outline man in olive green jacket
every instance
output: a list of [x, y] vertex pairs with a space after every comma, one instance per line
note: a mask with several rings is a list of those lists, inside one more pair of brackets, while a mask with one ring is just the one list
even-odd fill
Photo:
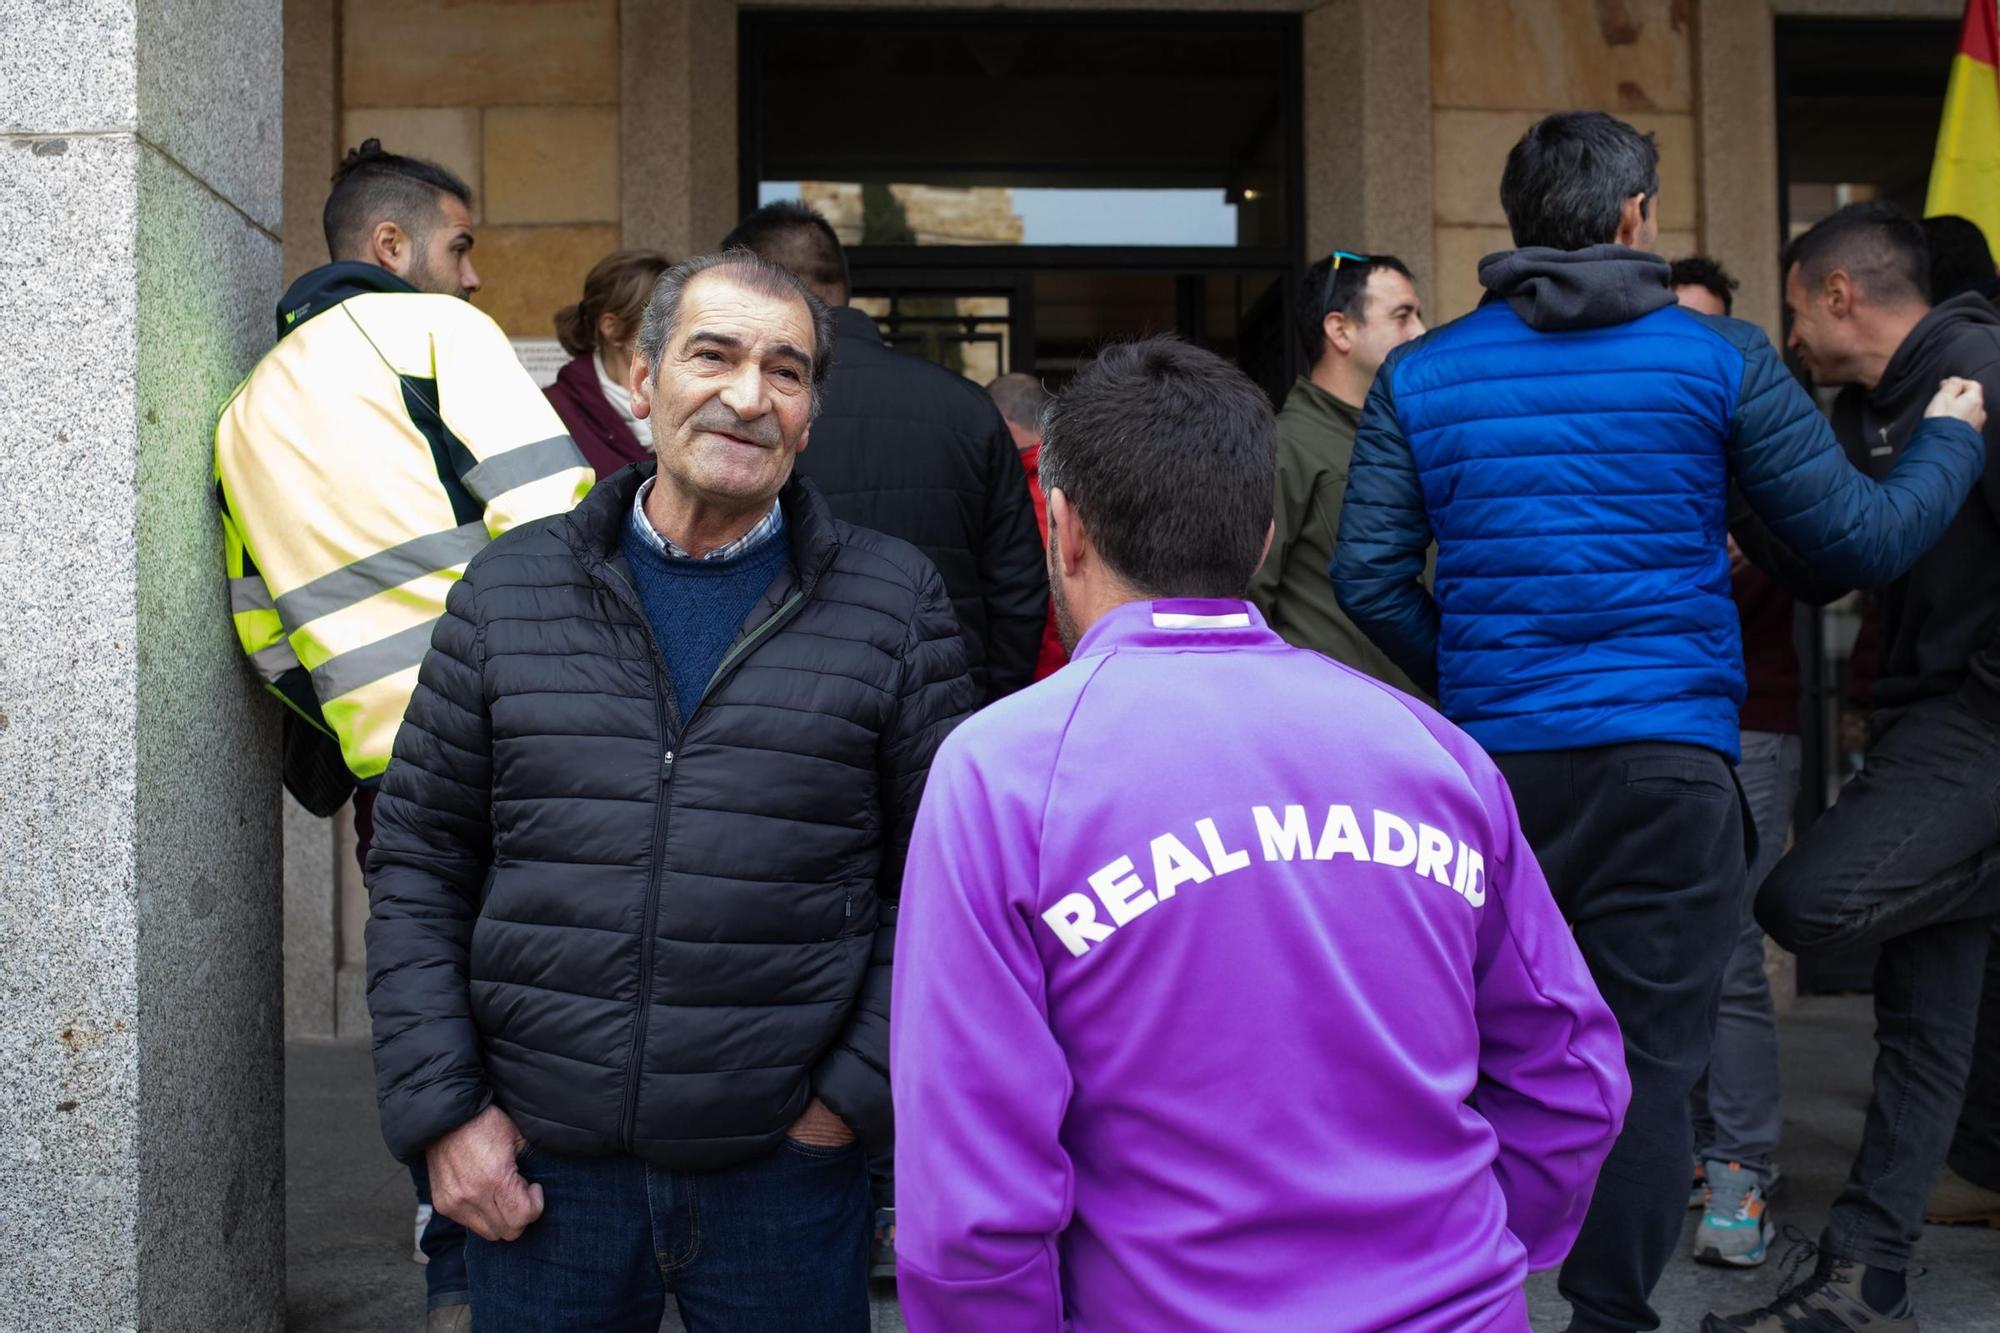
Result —
[[1308, 269], [1300, 293], [1301, 335], [1312, 370], [1297, 380], [1278, 416], [1278, 472], [1272, 545], [1248, 592], [1270, 626], [1292, 645], [1317, 651], [1408, 693], [1422, 693], [1346, 616], [1336, 602], [1329, 572], [1358, 421], [1376, 372], [1390, 351], [1424, 332], [1419, 299], [1405, 264], [1390, 255], [1364, 256], [1339, 250]]

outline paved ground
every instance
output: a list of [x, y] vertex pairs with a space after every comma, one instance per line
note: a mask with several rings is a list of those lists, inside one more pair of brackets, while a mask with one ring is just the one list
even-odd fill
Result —
[[[422, 1271], [410, 1262], [410, 1198], [407, 1174], [386, 1155], [377, 1131], [366, 1049], [351, 1043], [293, 1043], [288, 1049], [287, 1088], [289, 1327], [294, 1333], [411, 1333], [420, 1327]], [[1865, 1109], [1872, 1023], [1865, 998], [1805, 999], [1784, 1023], [1786, 1143], [1780, 1159], [1790, 1180], [1776, 1212], [1814, 1233], [1843, 1176]], [[1987, 1333], [2000, 1328], [2000, 1231], [1930, 1228], [1917, 1255], [1930, 1272], [1913, 1283], [1925, 1333]], [[1735, 1309], [1765, 1301], [1779, 1279], [1775, 1260], [1761, 1270], [1736, 1274], [1677, 1261], [1655, 1297], [1667, 1330], [1692, 1330], [1709, 1308]], [[1541, 1275], [1530, 1286], [1537, 1330], [1561, 1330], [1567, 1315], [1550, 1275]], [[877, 1333], [899, 1333], [904, 1327], [886, 1290], [876, 1302]]]

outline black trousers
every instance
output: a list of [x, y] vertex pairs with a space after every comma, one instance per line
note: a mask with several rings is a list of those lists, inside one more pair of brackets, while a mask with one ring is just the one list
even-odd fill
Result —
[[1953, 1136], [1970, 1069], [1992, 919], [2000, 909], [2000, 729], [1947, 697], [1876, 715], [1875, 734], [1864, 768], [1765, 881], [1757, 898], [1756, 915], [1779, 944], [1798, 952], [1860, 944], [1881, 946], [1874, 980], [1878, 1046], [1871, 1103], [1850, 1177], [1830, 1213], [1821, 1244], [1834, 1253], [1880, 1267], [1905, 1270], [1921, 1230], [1924, 1208]]
[[1977, 1025], [1972, 1066], [1962, 1111], [1946, 1161], [1962, 1178], [1989, 1190], [2000, 1191], [2000, 921], [1995, 922], [1989, 941], [1986, 977]]
[[1573, 1307], [1571, 1330], [1648, 1330], [1659, 1326], [1649, 1295], [1677, 1246], [1685, 1211], [1692, 1150], [1688, 1095], [1708, 1064], [1720, 980], [1742, 926], [1747, 860], [1742, 806], [1731, 765], [1719, 753], [1688, 745], [1647, 742], [1577, 750], [1495, 755], [1516, 802], [1520, 820], [1601, 993], [1620, 1023], [1633, 1093], [1622, 1132], [1607, 1159], [1575, 1247], [1560, 1274], [1559, 1289]]

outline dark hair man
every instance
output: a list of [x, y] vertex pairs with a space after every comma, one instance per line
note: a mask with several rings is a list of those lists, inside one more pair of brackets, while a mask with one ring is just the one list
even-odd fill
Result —
[[[1968, 500], [1944, 506], [1945, 532], [1902, 576], [1881, 589], [1882, 649], [1874, 691], [1873, 735], [1863, 770], [1775, 868], [1757, 896], [1757, 916], [1780, 945], [1795, 951], [1879, 945], [1874, 991], [1878, 1042], [1873, 1097], [1856, 1160], [1817, 1245], [1817, 1272], [1764, 1309], [1705, 1321], [1717, 1333], [1773, 1333], [1792, 1328], [1915, 1330], [1905, 1278], [1930, 1191], [1944, 1163], [1970, 1067], [1991, 922], [2000, 911], [2000, 818], [1990, 795], [2000, 783], [2000, 471], [1993, 459], [1996, 423], [1989, 422], [1983, 479]], [[1930, 306], [1929, 260], [1920, 224], [1889, 203], [1845, 207], [1793, 241], [1784, 259], [1791, 347], [1817, 384], [1843, 386], [1832, 411], [1833, 430], [1862, 474], [1888, 478], [1920, 451], [1925, 404], [1939, 378], [1958, 375], [2000, 395], [2000, 313], [1975, 292]], [[1832, 580], [1819, 599], [1860, 580]]]
[[[1849, 468], [1825, 422], [1754, 325], [1698, 315], [1675, 304], [1667, 262], [1656, 256], [1657, 152], [1652, 138], [1601, 112], [1551, 114], [1530, 128], [1509, 154], [1500, 189], [1517, 249], [1485, 257], [1479, 275], [1489, 295], [1477, 310], [1389, 356], [1364, 409], [1336, 556], [1336, 586], [1343, 608], [1497, 760], [1520, 804], [1521, 820], [1623, 1032], [1634, 1089], [1631, 1108], [1561, 1282], [1577, 1331], [1654, 1328], [1648, 1295], [1679, 1239], [1692, 1144], [1687, 1099], [1709, 1057], [1712, 1009], [1730, 941], [1741, 928], [1746, 846], [1733, 775], [1744, 684], [1723, 528], [1730, 482], [1806, 563], [1834, 577], [1875, 584], [1899, 576], [1936, 538], [1982, 466], [1980, 391], [1959, 380], [1939, 391], [1894, 473], [1877, 484]], [[1421, 582], [1425, 548], [1436, 541], [1436, 596]]]
[[[1019, 452], [1042, 541], [1046, 543], [1048, 529], [1046, 495], [1039, 478], [1039, 458], [1042, 445], [1042, 418], [1053, 398], [1038, 377], [1014, 371], [998, 377], [988, 385], [988, 392], [998, 407]], [[1033, 677], [1040, 681], [1061, 668], [1069, 658], [1060, 638], [1051, 604]]]
[[1996, 277], [1995, 262], [1985, 234], [1975, 222], [1957, 215], [1939, 215], [1923, 219], [1922, 227], [1930, 259], [1930, 290], [1932, 299], [1940, 303], [1969, 290], [1990, 300], [2000, 295], [2000, 277]]
[[1471, 740], [1422, 704], [1280, 640], [1243, 594], [1269, 543], [1276, 430], [1263, 392], [1221, 358], [1166, 337], [1108, 349], [1068, 386], [1050, 413], [1042, 463], [1050, 494], [1052, 588], [1072, 666], [971, 720], [939, 751], [912, 843], [908, 958], [896, 981], [892, 1045], [904, 1222], [898, 1287], [915, 1333], [952, 1330], [1525, 1329], [1524, 1275], [1565, 1252], [1626, 1098], [1617, 1033], [1521, 834], [1501, 775]]
[[1675, 260], [1670, 266], [1669, 283], [1679, 304], [1700, 313], [1718, 316], [1733, 315], [1733, 300], [1739, 284], [1717, 261], [1706, 256], [1694, 255]]
[[888, 1144], [887, 1009], [903, 854], [932, 751], [974, 700], [944, 587], [922, 555], [897, 540], [840, 523], [793, 469], [829, 370], [829, 313], [789, 274], [745, 252], [687, 260], [664, 274], [651, 297], [628, 382], [658, 460], [621, 469], [572, 511], [513, 532], [470, 564], [438, 626], [378, 807], [367, 939], [379, 1098], [385, 1135], [398, 1157], [428, 1159], [436, 1206], [474, 1231], [467, 1257], [479, 1333], [567, 1327], [654, 1333], [670, 1291], [689, 1327], [748, 1333], [867, 1329], [868, 1182], [862, 1147]]
[[1312, 649], [1407, 692], [1417, 686], [1351, 622], [1337, 604], [1329, 573], [1362, 403], [1386, 354], [1424, 332], [1420, 302], [1407, 267], [1396, 257], [1337, 251], [1308, 268], [1298, 295], [1300, 338], [1310, 371], [1297, 380], [1278, 416], [1278, 464], [1273, 543], [1250, 586], [1250, 596], [1275, 631], [1295, 646]]
[[333, 261], [368, 263], [393, 274], [418, 291], [470, 298], [481, 285], [472, 260], [471, 190], [450, 171], [424, 160], [387, 153], [376, 139], [369, 139], [345, 157], [323, 210], [323, 231]]
[[[497, 324], [461, 298], [476, 290], [467, 186], [434, 164], [386, 153], [373, 138], [346, 156], [324, 209], [331, 262], [300, 277], [278, 302], [278, 342], [221, 410], [215, 441], [230, 607], [240, 642], [261, 677], [286, 703], [286, 783], [315, 814], [332, 814], [353, 789], [360, 856], [366, 857], [375, 787], [387, 764], [432, 628], [466, 562], [498, 534], [519, 523], [567, 509], [588, 489], [593, 476]], [[419, 1172], [419, 1228], [434, 1330], [463, 1326], [465, 1280], [460, 1229], [428, 1213]]]
[[846, 256], [837, 235], [823, 216], [796, 200], [768, 204], [749, 215], [723, 240], [723, 249], [744, 248], [792, 272], [834, 311], [833, 365], [802, 472], [820, 489], [836, 518], [903, 538], [925, 553], [937, 567], [949, 592], [982, 701], [998, 698], [1031, 681], [1046, 613], [1047, 586], [1026, 480], [1012, 439], [994, 406], [975, 384], [936, 366], [888, 348], [870, 316], [851, 307]]

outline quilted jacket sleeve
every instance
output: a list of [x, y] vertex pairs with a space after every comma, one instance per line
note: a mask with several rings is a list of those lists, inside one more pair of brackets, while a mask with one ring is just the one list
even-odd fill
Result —
[[996, 411], [986, 443], [987, 465], [986, 521], [979, 556], [981, 591], [986, 604], [986, 702], [998, 699], [1032, 682], [1047, 614], [1048, 591], [1044, 550], [1026, 475], [1010, 433]]
[[1397, 357], [1393, 354], [1375, 380], [1359, 423], [1331, 571], [1337, 600], [1350, 619], [1418, 686], [1435, 697], [1438, 688], [1437, 651], [1440, 619], [1437, 605], [1423, 579], [1432, 533], [1412, 452], [1396, 414], [1392, 388]]
[[378, 1101], [384, 1135], [395, 1157], [416, 1160], [431, 1142], [478, 1114], [493, 1099], [485, 1079], [470, 1007], [467, 954], [490, 857], [489, 793], [491, 777], [490, 729], [482, 679], [481, 632], [475, 620], [477, 560], [465, 579], [453, 586], [438, 622], [374, 809], [375, 840], [366, 866], [371, 911], [365, 934]]
[[1981, 475], [1985, 460], [1984, 442], [1969, 424], [1952, 419], [1927, 419], [1914, 431], [1889, 476], [1879, 484], [1852, 467], [1823, 415], [1786, 369], [1761, 331], [1739, 321], [1716, 321], [1744, 355], [1743, 375], [1729, 443], [1730, 468], [1750, 507], [1778, 539], [1820, 578], [1850, 587], [1878, 587], [1900, 577], [1938, 540]]
[[931, 761], [946, 735], [976, 707], [975, 686], [966, 666], [955, 615], [938, 574], [926, 566], [917, 606], [902, 648], [895, 708], [878, 744], [884, 844], [876, 890], [882, 905], [870, 964], [852, 1015], [813, 1075], [814, 1092], [853, 1129], [864, 1145], [873, 1151], [893, 1141], [893, 1119], [889, 1082], [889, 1018], [897, 913], [912, 830]]

